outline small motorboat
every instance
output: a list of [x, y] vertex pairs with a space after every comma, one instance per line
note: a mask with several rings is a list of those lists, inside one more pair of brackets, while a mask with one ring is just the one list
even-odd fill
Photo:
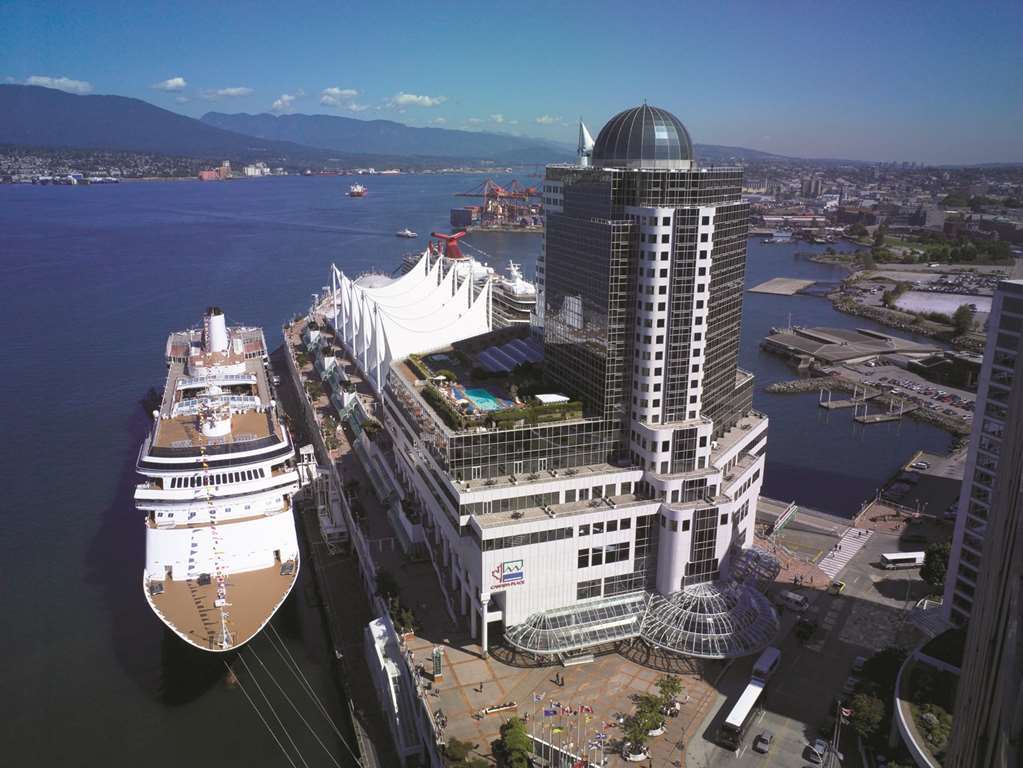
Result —
[[417, 233], [407, 228], [403, 228], [405, 229], [400, 230], [395, 233], [397, 237], [411, 239], [419, 237]]

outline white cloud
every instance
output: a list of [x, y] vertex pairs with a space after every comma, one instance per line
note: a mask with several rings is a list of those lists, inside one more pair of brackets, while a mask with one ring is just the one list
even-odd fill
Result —
[[353, 100], [359, 96], [359, 91], [352, 88], [342, 88], [335, 86], [322, 90], [320, 96], [320, 105], [327, 106], [354, 112], [360, 112], [369, 109], [368, 105], [359, 104]]
[[176, 92], [181, 91], [188, 85], [184, 77], [176, 76], [149, 86], [153, 89], [168, 92]]
[[443, 117], [437, 117], [429, 121], [433, 124], [438, 125], [443, 125], [447, 123], [447, 119]]
[[250, 95], [254, 92], [254, 89], [247, 87], [227, 87], [219, 89], [205, 89], [200, 94], [200, 98], [207, 101], [217, 101], [224, 98], [229, 98], [242, 97]]
[[503, 124], [507, 121], [503, 115], [499, 113], [497, 114], [493, 114], [489, 116], [490, 121], [497, 124]]
[[417, 95], [401, 91], [390, 100], [391, 106], [408, 106], [433, 107], [440, 105], [447, 100], [447, 96], [437, 96]]
[[26, 80], [26, 84], [51, 88], [67, 92], [81, 95], [90, 93], [93, 89], [92, 84], [86, 81], [76, 80], [62, 76], [58, 77], [32, 75]]
[[301, 89], [294, 94], [290, 94], [284, 93], [277, 99], [273, 103], [271, 107], [272, 111], [279, 112], [289, 112], [293, 107], [293, 102], [305, 93]]
[[553, 116], [544, 114], [535, 118], [536, 124], [543, 125], [554, 125], [560, 123], [562, 119], [560, 116]]

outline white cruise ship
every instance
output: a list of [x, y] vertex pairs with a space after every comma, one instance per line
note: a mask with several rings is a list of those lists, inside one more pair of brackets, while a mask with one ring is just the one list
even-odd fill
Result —
[[146, 599], [160, 619], [181, 638], [204, 651], [225, 651], [242, 645], [262, 629], [290, 593], [299, 571], [299, 553], [291, 502], [300, 485], [293, 443], [285, 428], [268, 379], [266, 342], [260, 327], [228, 327], [220, 308], [208, 308], [201, 329], [171, 333], [166, 344], [167, 380], [159, 409], [153, 411], [153, 425], [139, 452], [137, 470], [146, 480], [136, 487], [135, 506], [145, 515], [146, 549], [143, 583]]
[[495, 327], [500, 327], [529, 324], [537, 302], [536, 286], [531, 282], [524, 279], [519, 265], [513, 262], [509, 262], [506, 276], [495, 277], [493, 295], [493, 319]]

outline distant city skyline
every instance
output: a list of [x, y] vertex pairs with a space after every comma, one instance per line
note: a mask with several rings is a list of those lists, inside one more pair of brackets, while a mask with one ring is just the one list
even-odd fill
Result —
[[[331, 114], [366, 119], [389, 119], [411, 125], [495, 131], [573, 143], [580, 116], [595, 131], [617, 112], [647, 100], [682, 117], [697, 143], [741, 146], [794, 157], [961, 164], [1023, 161], [1023, 90], [1017, 78], [1023, 67], [1023, 7], [1018, 3], [817, 4], [799, 1], [766, 6], [741, 2], [689, 6], [656, 2], [626, 5], [600, 2], [552, 7], [528, 1], [479, 14], [478, 6], [405, 4], [340, 7], [322, 3], [300, 3], [281, 10], [233, 3], [207, 4], [183, 2], [158, 8], [118, 3], [16, 2], [5, 3], [0, 81], [43, 85], [71, 92], [128, 95], [195, 118], [208, 111]], [[634, 77], [636, 58], [645, 61], [643, 82]]]

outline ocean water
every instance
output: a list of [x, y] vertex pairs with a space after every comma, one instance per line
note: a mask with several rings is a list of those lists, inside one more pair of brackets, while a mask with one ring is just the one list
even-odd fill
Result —
[[[194, 325], [208, 304], [223, 306], [230, 322], [263, 325], [271, 348], [279, 343], [281, 322], [308, 307], [311, 295], [328, 282], [331, 261], [352, 273], [394, 270], [403, 253], [420, 247], [431, 230], [447, 231], [448, 209], [472, 201], [452, 195], [476, 186], [483, 176], [371, 177], [367, 198], [346, 198], [346, 178], [274, 178], [223, 183], [151, 182], [89, 187], [0, 186], [0, 318], [7, 340], [0, 394], [3, 412], [4, 517], [0, 532], [6, 627], [0, 638], [6, 693], [0, 705], [0, 741], [11, 764], [281, 765], [280, 751], [239, 690], [225, 686], [223, 659], [193, 650], [164, 631], [142, 597], [143, 527], [131, 504], [136, 454], [148, 424], [138, 399], [164, 379], [163, 347], [168, 331]], [[844, 515], [851, 514], [914, 449], [944, 450], [951, 441], [942, 431], [913, 421], [855, 429], [849, 413], [823, 414], [814, 397], [767, 395], [763, 386], [795, 375], [782, 360], [758, 348], [771, 325], [798, 324], [877, 327], [868, 321], [835, 313], [824, 298], [746, 294], [740, 363], [758, 375], [755, 404], [772, 418], [764, 493]], [[306, 574], [272, 624], [345, 732], [341, 702], [328, 677], [331, 655]], [[813, 263], [795, 253], [814, 249], [806, 245], [764, 245], [750, 242], [748, 286], [778, 276], [841, 280], [841, 268]], [[531, 276], [540, 244], [538, 234], [472, 234], [468, 239], [497, 269], [514, 259]], [[311, 765], [333, 765], [299, 724], [293, 734]], [[420, 233], [420, 241], [399, 240], [393, 232], [406, 226]], [[264, 638], [258, 652], [270, 662], [273, 647]], [[344, 765], [343, 746], [328, 744]], [[288, 672], [280, 665], [274, 673], [283, 682]]]

